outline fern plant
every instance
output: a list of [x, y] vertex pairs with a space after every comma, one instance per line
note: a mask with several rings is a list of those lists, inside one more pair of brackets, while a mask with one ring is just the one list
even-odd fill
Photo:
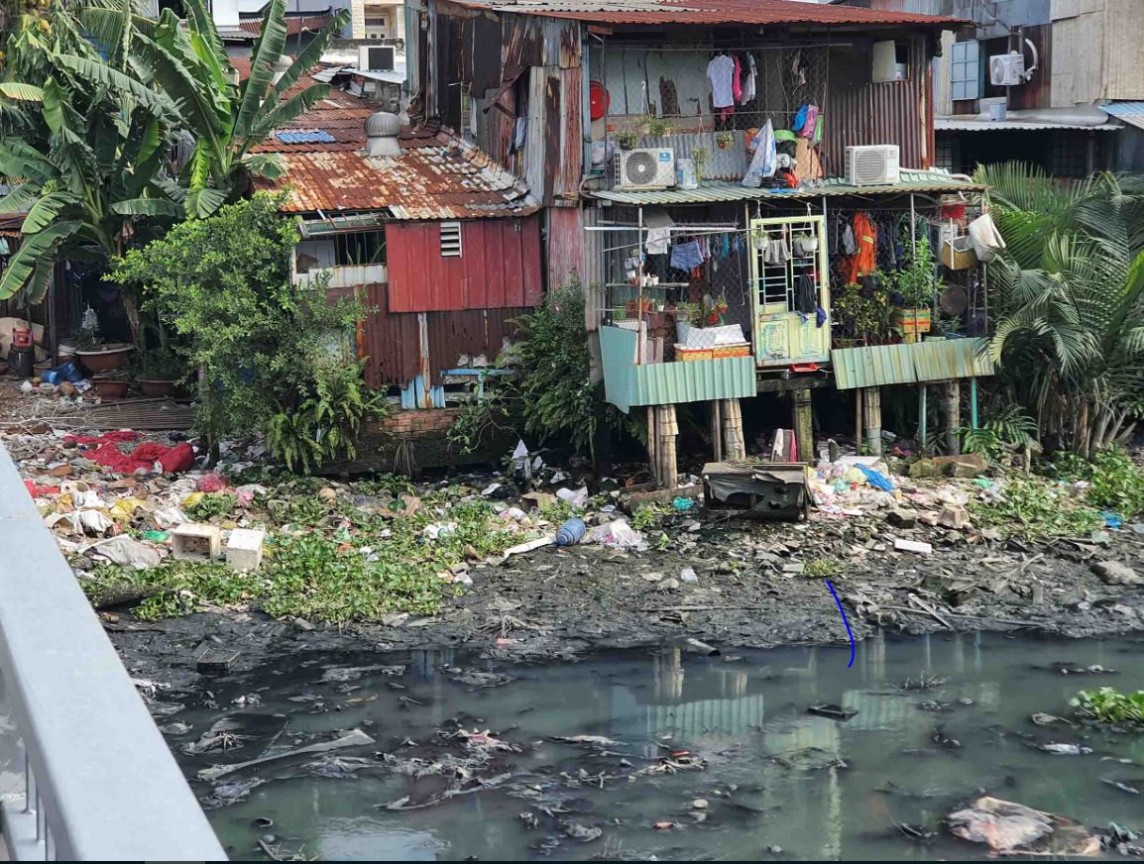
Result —
[[363, 421], [384, 415], [386, 406], [382, 396], [366, 388], [363, 376], [364, 361], [349, 364], [325, 358], [315, 364], [315, 377], [297, 407], [280, 406], [280, 410], [268, 422], [267, 447], [274, 456], [284, 462], [290, 471], [310, 473], [326, 461], [341, 458], [353, 460], [357, 455], [356, 443]]

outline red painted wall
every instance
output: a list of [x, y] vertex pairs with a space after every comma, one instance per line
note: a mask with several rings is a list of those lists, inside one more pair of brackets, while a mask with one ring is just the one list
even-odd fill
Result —
[[532, 216], [521, 219], [481, 219], [461, 222], [462, 257], [442, 257], [440, 250], [440, 223], [389, 223], [386, 227], [386, 248], [389, 283], [388, 302], [390, 312], [419, 312], [530, 307], [541, 302], [543, 290], [541, 267], [539, 217]]

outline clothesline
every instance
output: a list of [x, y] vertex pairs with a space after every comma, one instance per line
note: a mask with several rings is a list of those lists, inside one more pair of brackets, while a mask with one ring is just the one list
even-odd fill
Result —
[[828, 42], [828, 43], [769, 45], [726, 45], [699, 47], [681, 47], [675, 46], [669, 47], [627, 46], [607, 43], [607, 51], [617, 51], [621, 53], [713, 53], [737, 51], [746, 52], [777, 51], [795, 52], [800, 50], [823, 49], [853, 47], [853, 42]]

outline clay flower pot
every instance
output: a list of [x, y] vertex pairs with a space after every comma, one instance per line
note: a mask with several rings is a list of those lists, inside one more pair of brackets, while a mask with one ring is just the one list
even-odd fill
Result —
[[104, 399], [122, 399], [126, 397], [128, 389], [128, 381], [124, 379], [112, 378], [103, 378], [95, 375], [92, 379], [93, 386], [97, 394]]
[[76, 355], [87, 370], [94, 375], [122, 368], [127, 362], [130, 353], [135, 349], [133, 345], [122, 343], [113, 343], [88, 349], [78, 350]]
[[149, 379], [139, 378], [137, 382], [143, 395], [149, 398], [166, 398], [171, 396], [174, 392], [176, 384], [175, 380], [165, 379]]

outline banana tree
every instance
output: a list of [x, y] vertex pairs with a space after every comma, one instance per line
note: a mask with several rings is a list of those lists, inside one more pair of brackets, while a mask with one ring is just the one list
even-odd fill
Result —
[[1029, 410], [1050, 442], [1086, 456], [1126, 436], [1144, 408], [1144, 191], [1139, 178], [1103, 174], [1069, 186], [1021, 165], [1001, 165], [980, 170], [978, 180], [991, 187], [992, 213], [1008, 246], [989, 272], [997, 325], [990, 349], [999, 364], [1002, 380], [1011, 397]]
[[332, 39], [346, 23], [348, 13], [342, 10], [293, 60], [280, 76], [276, 73], [287, 42], [286, 0], [270, 0], [251, 59], [251, 74], [245, 81], [237, 83], [205, 0], [184, 0], [187, 16], [185, 24], [167, 9], [151, 32], [139, 35], [133, 47], [132, 64], [141, 80], [166, 93], [179, 107], [179, 123], [196, 139], [193, 154], [179, 177], [187, 190], [186, 211], [191, 219], [212, 215], [224, 203], [238, 199], [249, 191], [251, 177], [260, 176], [275, 179], [282, 173], [281, 160], [274, 154], [252, 152], [255, 146], [308, 109], [328, 93], [328, 84], [313, 84], [298, 89], [295, 85], [318, 61]]

